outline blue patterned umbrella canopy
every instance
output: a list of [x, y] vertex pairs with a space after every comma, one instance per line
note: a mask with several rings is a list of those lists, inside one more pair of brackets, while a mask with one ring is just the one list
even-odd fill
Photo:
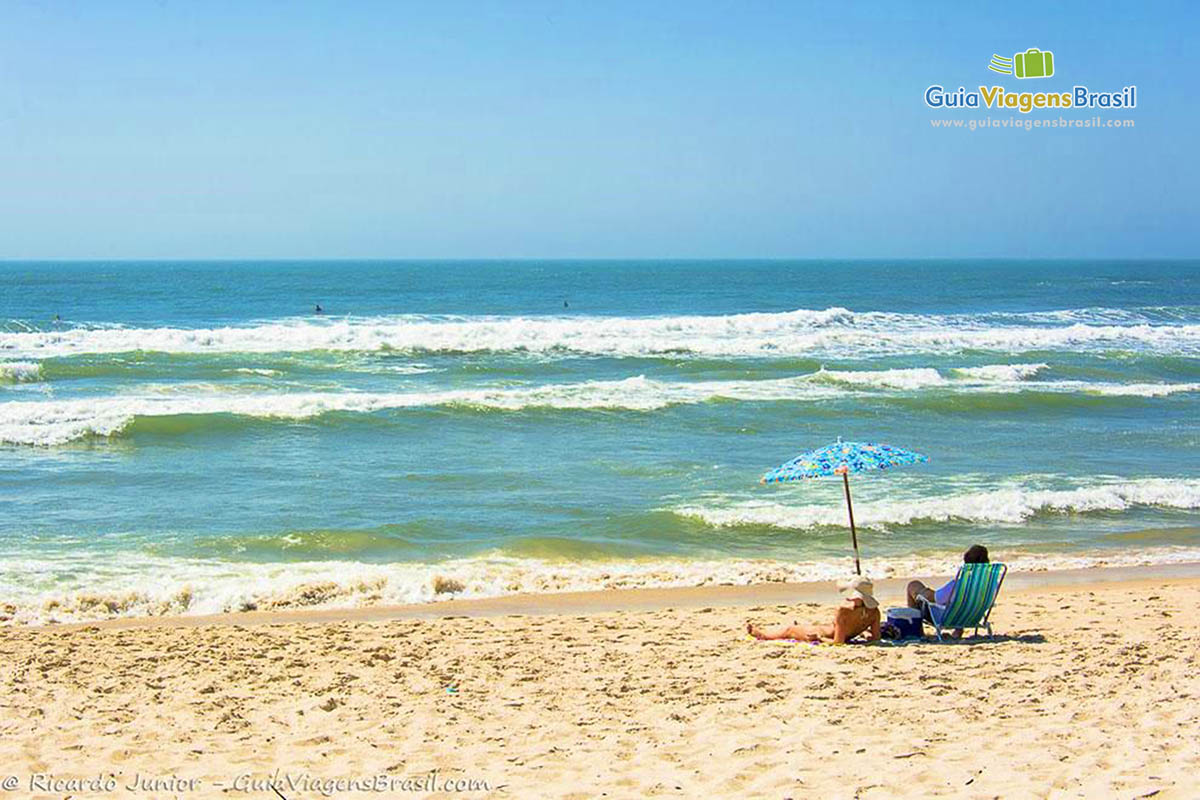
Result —
[[888, 445], [854, 442], [842, 442], [840, 436], [836, 443], [804, 453], [765, 474], [761, 479], [761, 483], [776, 483], [839, 475], [843, 478], [855, 557], [856, 573], [862, 574], [848, 478], [849, 474], [929, 461], [926, 456], [910, 451]]
[[910, 451], [884, 444], [852, 442], [843, 442], [839, 439], [836, 443], [804, 453], [765, 474], [761, 481], [765, 483], [785, 482], [813, 478], [863, 472], [869, 470], [882, 469], [928, 461], [926, 456]]

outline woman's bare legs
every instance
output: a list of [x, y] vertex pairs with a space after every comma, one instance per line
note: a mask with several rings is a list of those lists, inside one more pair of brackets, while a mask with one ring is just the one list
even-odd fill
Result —
[[[928, 587], [922, 582], [918, 580], [912, 580], [907, 587], [907, 600], [909, 608], [923, 609], [916, 597], [923, 596], [930, 602], [936, 602], [934, 590]], [[951, 634], [952, 638], [958, 639], [962, 637], [964, 632], [962, 628], [954, 630]]]
[[763, 640], [779, 640], [818, 641], [823, 638], [832, 639], [834, 635], [833, 626], [825, 625], [806, 626], [796, 625], [786, 626], [773, 631], [763, 631], [752, 623], [747, 621], [747, 632], [756, 639]]
[[934, 591], [919, 580], [912, 580], [907, 587], [907, 601], [908, 607], [920, 610], [921, 606], [917, 599], [918, 596], [923, 596], [930, 602], [935, 602], [935, 595]]

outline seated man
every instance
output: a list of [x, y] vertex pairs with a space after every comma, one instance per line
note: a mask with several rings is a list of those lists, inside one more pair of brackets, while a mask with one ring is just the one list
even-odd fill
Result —
[[820, 625], [804, 626], [796, 624], [784, 627], [772, 632], [764, 632], [752, 623], [747, 622], [747, 632], [756, 639], [765, 640], [792, 639], [802, 641], [818, 642], [829, 639], [836, 644], [843, 644], [862, 633], [868, 633], [867, 641], [877, 641], [880, 637], [880, 613], [877, 600], [872, 595], [873, 583], [865, 577], [856, 577], [839, 587], [847, 599], [845, 604], [838, 606], [833, 625]]
[[[929, 614], [927, 608], [917, 598], [923, 597], [930, 601], [939, 605], [946, 605], [952, 597], [956, 581], [953, 579], [935, 591], [926, 585], [922, 581], [914, 580], [909, 583], [907, 589], [907, 603], [908, 607], [923, 610], [924, 619], [929, 620]], [[963, 563], [967, 564], [980, 563], [989, 563], [989, 554], [986, 547], [979, 544], [974, 544], [963, 554]], [[962, 635], [962, 629], [957, 629], [953, 634], [956, 638]]]

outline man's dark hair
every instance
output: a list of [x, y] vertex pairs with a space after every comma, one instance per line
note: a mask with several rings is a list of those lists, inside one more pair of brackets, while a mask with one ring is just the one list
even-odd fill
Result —
[[985, 563], [989, 563], [989, 555], [986, 547], [979, 544], [974, 544], [963, 554], [963, 562], [968, 564]]

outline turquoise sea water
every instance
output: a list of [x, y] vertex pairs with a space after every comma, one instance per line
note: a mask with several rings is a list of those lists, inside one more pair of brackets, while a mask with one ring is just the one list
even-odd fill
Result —
[[842, 438], [891, 443], [928, 454], [931, 463], [854, 479], [855, 506], [867, 568], [875, 574], [945, 567], [972, 541], [1024, 566], [1200, 558], [1200, 262], [498, 262], [10, 263], [0, 265], [0, 603], [16, 620], [435, 599], [437, 585], [472, 595], [614, 586], [818, 578], [844, 573], [851, 563], [840, 482], [760, 486], [759, 475], [805, 449]]

